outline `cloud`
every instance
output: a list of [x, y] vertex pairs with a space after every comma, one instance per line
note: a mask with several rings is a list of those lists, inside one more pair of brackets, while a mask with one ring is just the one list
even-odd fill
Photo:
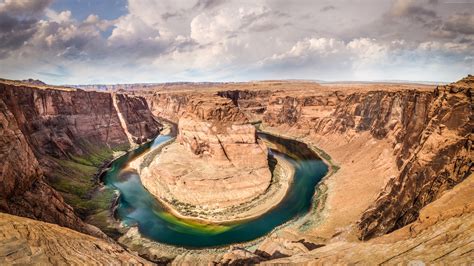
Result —
[[236, 9], [232, 8], [223, 8], [211, 13], [205, 12], [198, 15], [191, 22], [191, 37], [198, 42], [204, 44], [204, 43], [217, 42], [237, 36], [243, 35], [249, 32], [259, 32], [271, 29], [275, 27], [271, 19], [271, 12], [268, 8], [260, 6], [249, 6]]
[[198, 0], [194, 7], [192, 8], [205, 9], [210, 9], [218, 6], [223, 4], [224, 2], [224, 0]]
[[474, 34], [474, 14], [466, 12], [462, 12], [464, 13], [457, 13], [449, 17], [449, 18], [445, 23], [443, 26], [443, 30], [456, 33], [469, 35], [470, 34]]
[[[313, 37], [298, 42], [286, 52], [279, 54], [275, 54], [270, 57], [263, 60], [260, 64], [265, 66], [278, 64], [287, 67], [298, 66], [304, 66], [320, 64], [324, 67], [329, 65], [340, 66], [342, 62], [350, 61], [352, 66], [357, 67], [367, 64], [376, 63], [380, 60], [382, 61], [386, 56], [389, 49], [389, 45], [378, 43], [375, 39], [361, 38], [354, 39], [348, 42], [332, 38], [319, 38]], [[329, 61], [335, 61], [339, 63]]]
[[38, 17], [43, 14], [44, 10], [51, 2], [51, 0], [23, 1], [6, 0], [0, 4], [0, 59], [9, 55], [9, 54], [23, 46], [36, 32], [37, 28]]
[[[279, 54], [275, 54], [260, 61], [256, 71], [270, 72], [277, 76], [290, 78], [300, 75], [305, 76], [316, 73], [320, 76], [324, 76], [330, 80], [341, 80], [340, 75], [356, 80], [393, 79], [429, 80], [431, 74], [428, 69], [424, 74], [422, 66], [437, 71], [454, 68], [467, 72], [472, 71], [472, 65], [468, 65], [474, 56], [473, 47], [469, 44], [461, 44], [453, 42], [442, 42], [432, 41], [419, 44], [402, 40], [387, 42], [369, 38], [358, 38], [346, 41], [330, 38], [320, 38], [314, 37], [296, 42], [288, 51]], [[444, 73], [437, 73], [442, 77], [449, 77], [448, 71]], [[440, 61], [447, 65], [440, 65]], [[419, 75], [418, 77], [412, 73]]]
[[436, 17], [436, 13], [432, 10], [428, 9], [421, 5], [419, 5], [419, 2], [412, 0], [396, 0], [393, 6], [391, 11], [392, 15], [400, 17], [406, 17], [420, 19], [427, 17], [430, 18], [434, 18]]
[[320, 11], [325, 12], [332, 10], [333, 10], [337, 9], [332, 5], [328, 5], [323, 7], [320, 9]]
[[42, 14], [46, 7], [48, 7], [52, 2], [52, 0], [6, 0], [0, 4], [0, 13], [6, 13], [11, 16], [32, 17], [36, 17]]
[[19, 20], [6, 14], [0, 14], [0, 58], [7, 56], [7, 55], [20, 47], [33, 36], [36, 30], [36, 20], [32, 19], [25, 19]]
[[[274, 78], [375, 79], [393, 75], [414, 77], [426, 75], [423, 71], [429, 71], [433, 79], [454, 77], [472, 70], [474, 36], [473, 15], [458, 5], [444, 5], [432, 0], [396, 0], [392, 1], [366, 0], [352, 1], [334, 0], [330, 2], [302, 0], [297, 4], [287, 1], [259, 0], [129, 0], [124, 14], [111, 20], [102, 19], [107, 14], [78, 15], [74, 9], [54, 10], [50, 0], [0, 0], [0, 65], [9, 67], [0, 69], [0, 75], [14, 78], [31, 72], [48, 81], [59, 83], [114, 82], [141, 81], [254, 79]], [[368, 12], [372, 16], [360, 16]]]

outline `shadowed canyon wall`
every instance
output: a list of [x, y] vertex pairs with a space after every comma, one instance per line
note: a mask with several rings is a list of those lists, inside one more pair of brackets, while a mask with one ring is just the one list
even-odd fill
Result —
[[[71, 204], [87, 201], [86, 196], [94, 183], [93, 177], [97, 168], [105, 161], [111, 159], [113, 151], [127, 150], [131, 144], [126, 134], [129, 133], [137, 144], [158, 134], [161, 126], [153, 118], [144, 100], [136, 97], [78, 90], [54, 90], [4, 84], [0, 84], [0, 92], [2, 115], [2, 151], [3, 165], [2, 169], [3, 189], [1, 196], [1, 211], [54, 223], [88, 233], [102, 235], [99, 231], [84, 223], [75, 215], [73, 210], [49, 184], [69, 199]], [[118, 112], [124, 113], [123, 118], [128, 126], [128, 132], [122, 127]], [[118, 97], [118, 109], [114, 106], [112, 97]]]

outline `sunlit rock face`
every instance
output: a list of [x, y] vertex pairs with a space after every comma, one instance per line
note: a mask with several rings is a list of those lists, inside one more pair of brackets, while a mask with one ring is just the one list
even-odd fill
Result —
[[184, 114], [179, 121], [179, 132], [176, 143], [165, 148], [163, 152], [149, 167], [149, 173], [143, 175], [144, 184], [155, 196], [170, 201], [176, 200], [183, 203], [212, 208], [227, 207], [249, 201], [266, 191], [271, 181], [271, 175], [268, 165], [266, 146], [257, 139], [255, 129], [248, 121], [244, 114], [234, 105], [231, 100], [213, 96], [205, 96], [191, 99]]
[[182, 144], [190, 151], [197, 155], [210, 158], [217, 163], [230, 163], [237, 167], [248, 167], [265, 168], [267, 165], [267, 159], [266, 148], [261, 145], [257, 140], [255, 127], [249, 124], [247, 119], [242, 112], [233, 105], [231, 101], [223, 98], [211, 97], [206, 98], [200, 98], [191, 100], [184, 116], [179, 121], [179, 132], [178, 141]]

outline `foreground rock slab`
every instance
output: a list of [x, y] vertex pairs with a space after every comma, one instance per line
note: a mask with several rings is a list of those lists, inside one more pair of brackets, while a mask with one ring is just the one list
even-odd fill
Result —
[[124, 264], [137, 265], [151, 265], [153, 264], [129, 252], [118, 245], [110, 242], [87, 235], [56, 225], [11, 215], [0, 213], [0, 264], [4, 265], [11, 264], [69, 265], [120, 265]]

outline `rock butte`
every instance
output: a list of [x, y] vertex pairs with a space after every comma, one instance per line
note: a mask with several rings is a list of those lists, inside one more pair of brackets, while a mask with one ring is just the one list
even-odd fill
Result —
[[[182, 84], [169, 91], [167, 86], [136, 88], [133, 94], [113, 94], [54, 87], [39, 83], [35, 85], [5, 80], [0, 80], [0, 171], [0, 211], [19, 216], [1, 214], [0, 235], [0, 263], [42, 261], [46, 258], [58, 262], [65, 258], [80, 262], [87, 258], [101, 262], [109, 259], [141, 263], [131, 252], [105, 242], [110, 240], [98, 229], [86, 223], [83, 203], [88, 201], [89, 194], [73, 195], [80, 188], [94, 188], [85, 185], [98, 168], [97, 164], [110, 159], [114, 150], [128, 150], [132, 142], [138, 143], [156, 135], [161, 127], [154, 117], [164, 118], [177, 123], [182, 118], [183, 133], [175, 145], [192, 158], [211, 161], [217, 166], [232, 164], [232, 158], [224, 154], [225, 149], [210, 140], [218, 134], [202, 135], [206, 130], [213, 131], [212, 119], [227, 119], [226, 128], [245, 124], [238, 111], [216, 112], [206, 104], [228, 105], [230, 101], [251, 121], [261, 121], [264, 130], [299, 140], [327, 152], [321, 154], [338, 167], [319, 186], [315, 194], [315, 208], [307, 215], [252, 244], [238, 244], [220, 249], [189, 250], [155, 243], [141, 237], [133, 227], [117, 241], [151, 260], [178, 264], [217, 263], [317, 263], [336, 264], [407, 263], [415, 259], [426, 263], [469, 264], [474, 261], [474, 210], [472, 202], [473, 185], [472, 164], [473, 100], [474, 76], [469, 76], [457, 82], [441, 86], [409, 84], [339, 84], [321, 85], [309, 82], [295, 82], [275, 81], [197, 86]], [[217, 95], [230, 99], [216, 102], [208, 101], [199, 104], [199, 100]], [[24, 216], [60, 225], [32, 221]], [[72, 232], [61, 225], [90, 235]]]
[[147, 189], [158, 198], [175, 206], [184, 205], [190, 205], [205, 212], [211, 213], [248, 202], [254, 199], [267, 191], [272, 179], [268, 164], [268, 157], [266, 145], [257, 138], [255, 127], [251, 125], [246, 117], [229, 99], [208, 96], [191, 99], [185, 112], [179, 119], [178, 128], [179, 132], [176, 142], [164, 148], [161, 154], [155, 158], [153, 162], [141, 171], [142, 182]]

